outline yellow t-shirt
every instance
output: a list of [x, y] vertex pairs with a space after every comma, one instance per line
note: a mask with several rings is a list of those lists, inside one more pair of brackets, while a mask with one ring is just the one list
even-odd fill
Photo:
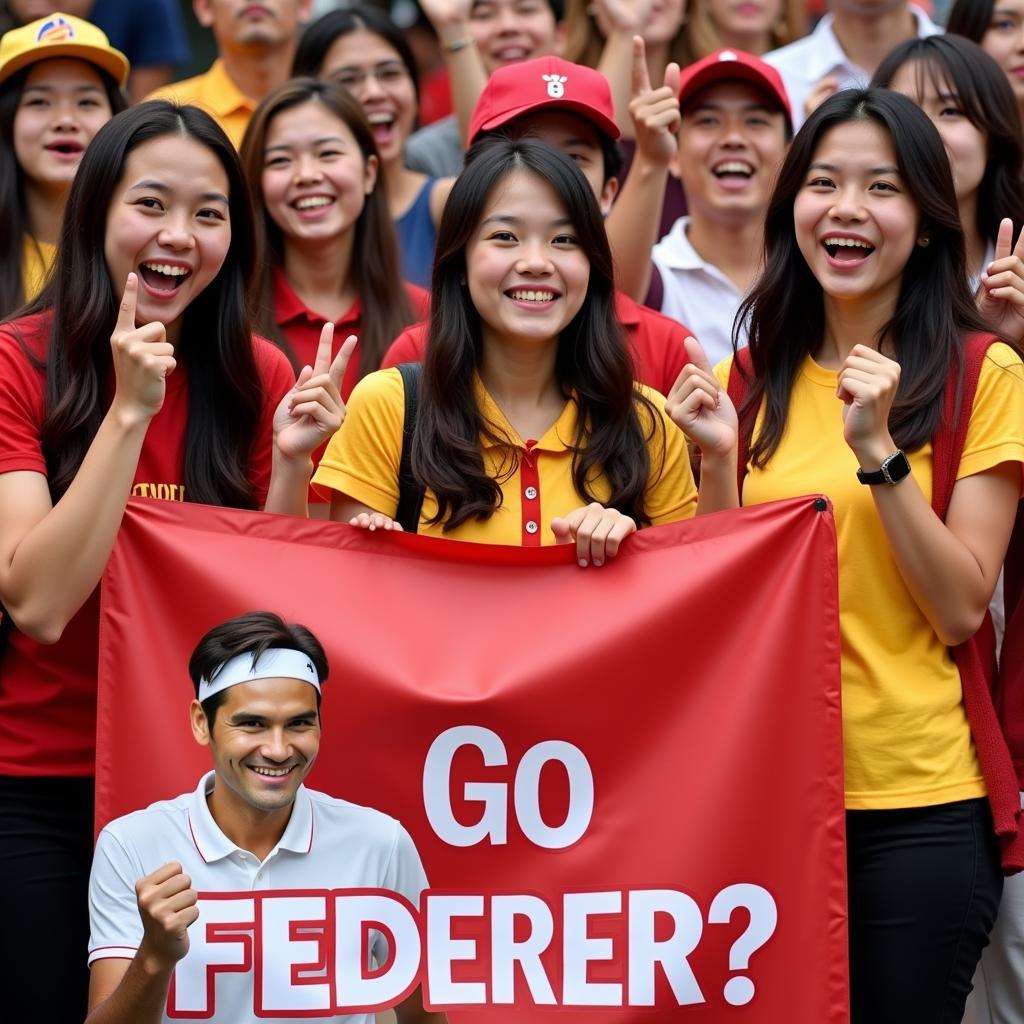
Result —
[[147, 101], [162, 99], [184, 104], [191, 104], [202, 108], [218, 122], [238, 150], [247, 126], [257, 104], [241, 92], [227, 73], [222, 62], [218, 58], [206, 73], [159, 88], [146, 97]]
[[[507, 451], [481, 439], [485, 468], [490, 476], [500, 480], [502, 503], [488, 520], [471, 519], [446, 534], [441, 526], [426, 523], [438, 509], [433, 494], [426, 491], [419, 533], [464, 541], [513, 545], [555, 543], [550, 521], [586, 503], [572, 484], [572, 446], [577, 424], [576, 402], [568, 401], [558, 419], [529, 450], [477, 377], [474, 383], [476, 400], [487, 422], [522, 451], [510, 475]], [[359, 383], [350, 396], [345, 421], [328, 446], [313, 479], [314, 486], [327, 497], [332, 489], [391, 517], [396, 513], [399, 496], [398, 480], [404, 422], [404, 386], [398, 369], [390, 369], [370, 374]], [[652, 470], [647, 492], [647, 510], [654, 524], [668, 523], [695, 515], [697, 496], [682, 432], [663, 414], [664, 399], [651, 389], [640, 387], [657, 411], [659, 426], [650, 445]], [[591, 484], [599, 500], [608, 495], [608, 483], [601, 477]], [[664, 425], [664, 444], [660, 424]]]
[[[905, 585], [893, 557], [869, 488], [856, 481], [857, 459], [843, 439], [842, 403], [836, 396], [838, 372], [822, 368], [808, 357], [797, 374], [782, 442], [764, 470], [749, 466], [742, 497], [744, 506], [820, 491], [834, 504], [838, 549], [846, 804], [848, 809], [883, 809], [925, 806], [982, 796], [986, 791], [963, 706], [960, 678], [948, 648], [940, 640]], [[992, 345], [982, 369], [957, 479], [989, 470], [1004, 462], [1024, 462], [1024, 369], [1018, 356], [1005, 344]], [[931, 443], [908, 455], [914, 478], [929, 501], [932, 490]], [[719, 381], [726, 385], [731, 357], [714, 369]]]
[[56, 252], [56, 246], [25, 235], [23, 243], [22, 280], [26, 303], [32, 301], [42, 289], [48, 273], [53, 264]]

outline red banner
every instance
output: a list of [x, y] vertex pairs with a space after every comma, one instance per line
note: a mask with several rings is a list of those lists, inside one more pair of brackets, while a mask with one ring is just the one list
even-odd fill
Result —
[[[103, 581], [97, 779], [97, 823], [192, 789], [210, 762], [189, 732], [187, 658], [204, 631], [235, 614], [266, 608], [307, 626], [325, 643], [332, 671], [324, 689], [322, 752], [308, 783], [314, 788], [386, 811], [401, 820], [415, 840], [432, 886], [419, 907], [420, 971], [428, 1004], [447, 1008], [453, 1024], [546, 1021], [572, 1014], [590, 1024], [669, 1021], [843, 1024], [848, 1020], [844, 835], [836, 553], [831, 511], [811, 497], [641, 531], [606, 567], [580, 570], [567, 548], [501, 548], [361, 531], [339, 524], [133, 499]], [[412, 916], [395, 902], [393, 934]], [[320, 905], [346, 899], [344, 892], [319, 891]]]

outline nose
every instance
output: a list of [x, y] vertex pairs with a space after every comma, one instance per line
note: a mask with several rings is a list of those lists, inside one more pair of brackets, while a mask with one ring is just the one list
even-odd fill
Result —
[[387, 94], [381, 85], [375, 73], [371, 70], [365, 73], [359, 87], [359, 101], [365, 104], [369, 100], [385, 98]]
[[552, 264], [544, 241], [538, 238], [526, 241], [519, 254], [516, 267], [517, 272], [536, 276], [549, 274], [553, 272]]
[[287, 741], [283, 727], [275, 727], [265, 731], [263, 742], [260, 749], [260, 755], [270, 761], [280, 763], [286, 761], [290, 755], [290, 746]]
[[851, 184], [847, 186], [839, 188], [834, 196], [830, 212], [835, 219], [844, 222], [861, 220], [864, 216], [864, 208], [860, 190], [855, 185]]
[[294, 178], [297, 183], [309, 183], [319, 181], [322, 177], [318, 161], [310, 154], [303, 154], [295, 164]]
[[502, 33], [510, 33], [516, 31], [517, 27], [517, 14], [509, 7], [502, 7], [498, 13], [498, 30]]
[[157, 239], [159, 245], [165, 248], [180, 251], [192, 250], [195, 246], [195, 239], [187, 213], [184, 211], [170, 215], [162, 226]]
[[64, 131], [77, 131], [79, 127], [76, 115], [76, 108], [72, 103], [60, 102], [54, 106], [54, 127]]

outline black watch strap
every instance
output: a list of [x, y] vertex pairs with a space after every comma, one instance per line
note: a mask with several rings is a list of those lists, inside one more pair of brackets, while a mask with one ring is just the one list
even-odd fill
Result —
[[895, 484], [902, 480], [910, 474], [911, 468], [908, 458], [902, 450], [898, 450], [884, 459], [879, 470], [869, 472], [858, 468], [857, 475], [859, 482], [866, 485]]

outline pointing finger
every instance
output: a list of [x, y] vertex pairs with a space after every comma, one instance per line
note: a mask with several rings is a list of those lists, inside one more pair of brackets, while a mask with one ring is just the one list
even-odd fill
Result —
[[329, 374], [336, 387], [340, 388], [351, 356], [357, 344], [358, 340], [356, 335], [349, 335], [343, 343], [329, 370]]
[[313, 375], [320, 375], [327, 372], [331, 364], [331, 359], [334, 331], [334, 324], [326, 321], [321, 332], [313, 368]]
[[684, 344], [688, 358], [697, 368], [708, 373], [712, 373], [712, 368], [708, 359], [702, 348], [696, 338], [690, 336], [684, 339]]
[[1003, 218], [1000, 222], [998, 230], [995, 251], [995, 259], [998, 260], [1011, 255], [1012, 247], [1013, 223], [1010, 218]]
[[119, 332], [128, 332], [134, 330], [136, 326], [136, 313], [138, 284], [137, 275], [129, 272], [119, 309], [115, 330]]
[[651, 86], [647, 66], [644, 39], [640, 36], [633, 36], [633, 53], [631, 83], [631, 96], [636, 97], [651, 91]]

